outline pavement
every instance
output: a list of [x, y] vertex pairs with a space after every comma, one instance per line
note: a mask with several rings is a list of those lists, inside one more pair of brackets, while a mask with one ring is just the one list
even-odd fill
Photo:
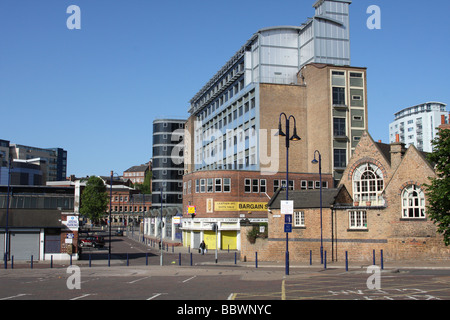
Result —
[[[84, 249], [80, 260], [73, 260], [72, 264], [80, 266], [133, 266], [160, 265], [160, 249], [157, 243], [146, 244], [139, 240], [138, 234], [133, 237], [114, 237], [111, 257], [108, 261], [108, 248], [98, 249]], [[202, 256], [197, 249], [191, 249], [187, 247], [177, 246], [169, 243], [169, 246], [164, 248], [163, 255], [163, 266], [173, 265], [180, 266], [207, 266], [226, 267], [265, 268], [285, 270], [285, 261], [240, 261], [238, 251], [219, 250], [216, 259], [215, 250], [211, 250]], [[432, 261], [417, 260], [407, 261], [392, 261], [386, 258], [383, 262], [382, 272], [399, 272], [403, 270], [421, 269], [442, 270], [450, 270], [450, 260]], [[289, 270], [309, 269], [314, 270], [346, 270], [345, 261], [327, 261], [326, 266], [317, 262], [310, 263], [306, 262], [290, 261]], [[367, 268], [373, 264], [372, 262], [354, 261], [348, 261], [348, 271], [366, 272]], [[14, 268], [31, 268], [31, 261], [14, 261]], [[33, 268], [50, 268], [50, 261], [33, 261]], [[70, 261], [53, 261], [53, 268], [69, 266]], [[375, 264], [381, 268], [380, 260], [378, 256]], [[4, 269], [1, 263], [0, 269]], [[8, 268], [12, 267], [8, 263]]]

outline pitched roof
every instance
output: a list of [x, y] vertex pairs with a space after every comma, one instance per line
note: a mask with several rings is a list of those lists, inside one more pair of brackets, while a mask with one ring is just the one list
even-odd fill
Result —
[[138, 166], [134, 166], [126, 170], [125, 172], [142, 172], [148, 170], [149, 165], [140, 165]]
[[[294, 200], [294, 209], [319, 208], [320, 206], [320, 189], [315, 189], [313, 190], [298, 190], [289, 192], [289, 200]], [[344, 198], [339, 196], [346, 196], [351, 199], [351, 198], [345, 186], [343, 185], [338, 188], [328, 189], [322, 189], [322, 207], [331, 207], [340, 204], [344, 204], [339, 201]], [[280, 209], [280, 201], [286, 200], [286, 195], [284, 189], [279, 188], [269, 202], [268, 207], [272, 209]]]

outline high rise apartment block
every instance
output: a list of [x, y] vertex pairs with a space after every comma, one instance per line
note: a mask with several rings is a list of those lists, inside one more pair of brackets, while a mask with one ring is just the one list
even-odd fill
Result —
[[396, 140], [398, 135], [399, 142], [405, 143], [407, 146], [414, 145], [418, 150], [426, 152], [433, 152], [431, 143], [436, 137], [439, 125], [444, 123], [448, 123], [449, 115], [448, 111], [446, 111], [446, 104], [439, 102], [427, 102], [421, 104], [409, 107], [395, 113], [395, 120], [389, 125], [389, 138], [391, 143], [397, 142]]

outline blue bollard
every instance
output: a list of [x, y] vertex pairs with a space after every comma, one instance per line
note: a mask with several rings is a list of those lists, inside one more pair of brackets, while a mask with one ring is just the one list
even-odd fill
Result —
[[324, 251], [324, 261], [323, 259], [324, 265], [324, 269], [326, 269], [327, 268], [326, 263], [327, 258], [326, 257], [326, 251]]
[[348, 252], [347, 250], [345, 254], [347, 254], [344, 256], [346, 256], [345, 260], [346, 258], [346, 271], [348, 271]]
[[375, 250], [373, 250], [373, 265], [376, 265], [375, 252]]
[[110, 267], [110, 255], [108, 252], [108, 267]]
[[258, 254], [259, 253], [255, 252], [255, 267], [258, 268]]
[[384, 267], [384, 263], [383, 254], [383, 250], [381, 250], [381, 268], [383, 271]]
[[11, 259], [11, 269], [14, 269], [14, 256], [12, 256]]
[[53, 255], [51, 255], [51, 262], [50, 267], [53, 268]]
[[237, 264], [237, 252], [235, 252], [234, 263], [235, 264]]
[[192, 253], [190, 253], [190, 264], [192, 267], [193, 264]]
[[179, 253], [179, 264], [181, 267], [181, 253]]
[[310, 265], [312, 265], [312, 250], [310, 250]]
[[31, 269], [33, 269], [33, 255], [31, 255]]

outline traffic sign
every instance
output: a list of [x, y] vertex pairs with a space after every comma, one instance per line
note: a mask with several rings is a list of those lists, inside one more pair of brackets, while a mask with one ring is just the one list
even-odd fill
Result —
[[292, 224], [292, 215], [288, 214], [286, 215], [285, 216], [285, 223], [288, 224]]
[[285, 224], [284, 227], [284, 232], [287, 233], [291, 233], [292, 231], [292, 224]]

